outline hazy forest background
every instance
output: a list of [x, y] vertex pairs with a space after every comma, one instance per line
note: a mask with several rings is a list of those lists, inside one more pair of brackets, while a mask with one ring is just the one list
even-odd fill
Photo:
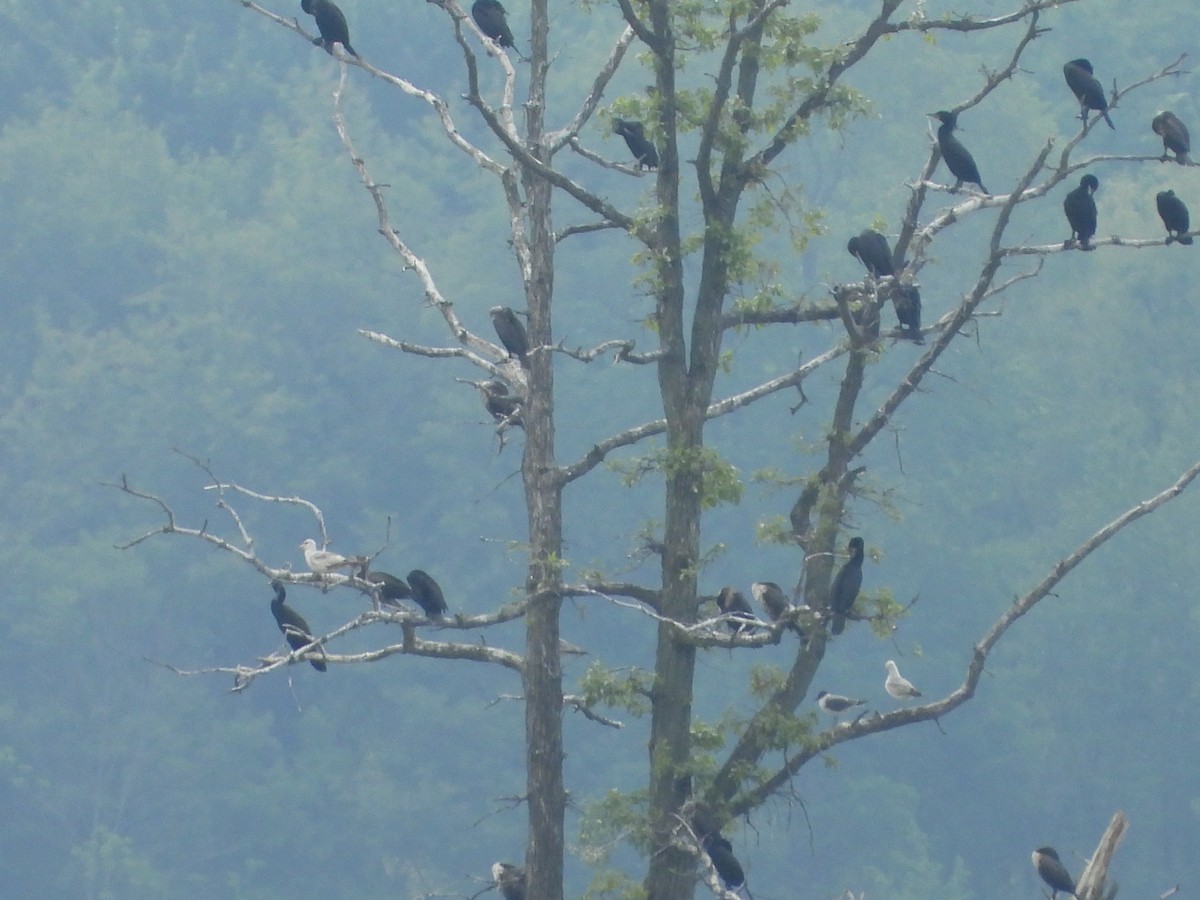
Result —
[[[490, 862], [524, 854], [525, 813], [501, 800], [523, 792], [522, 719], [517, 678], [476, 664], [393, 657], [375, 665], [292, 669], [232, 696], [228, 678], [181, 678], [147, 660], [192, 667], [249, 662], [279, 647], [266, 580], [231, 557], [178, 538], [113, 549], [157, 523], [155, 511], [104, 485], [121, 476], [171, 499], [181, 517], [224, 525], [199, 471], [171, 447], [209, 461], [218, 475], [272, 494], [306, 496], [323, 507], [336, 551], [374, 551], [393, 532], [380, 569], [426, 568], [443, 583], [451, 609], [480, 613], [512, 598], [525, 579], [519, 436], [499, 455], [466, 364], [407, 357], [364, 340], [360, 327], [427, 344], [449, 344], [443, 324], [376, 232], [375, 213], [330, 123], [339, 64], [295, 35], [229, 1], [50, 4], [8, 0], [0, 9], [8, 40], [0, 66], [0, 267], [7, 315], [0, 336], [0, 556], [5, 574], [0, 630], [0, 894], [7, 897], [469, 897], [485, 886]], [[1123, 533], [1016, 627], [991, 660], [977, 699], [937, 728], [926, 724], [836, 749], [833, 766], [808, 766], [794, 784], [799, 803], [772, 802], [732, 833], [756, 900], [837, 897], [850, 888], [874, 900], [995, 900], [1039, 895], [1028, 852], [1050, 842], [1076, 872], [1115, 808], [1132, 820], [1113, 872], [1129, 900], [1200, 882], [1200, 680], [1196, 679], [1195, 498], [1187, 496]], [[871, 484], [895, 511], [858, 503], [853, 524], [875, 551], [863, 586], [919, 600], [891, 642], [853, 626], [827, 655], [818, 685], [893, 709], [881, 686], [887, 657], [929, 694], [959, 683], [974, 639], [1051, 565], [1117, 513], [1167, 486], [1198, 454], [1196, 248], [1105, 249], [1050, 257], [1040, 277], [1011, 289], [896, 420], [900, 443], [869, 455]], [[847, 80], [873, 102], [868, 116], [800, 142], [777, 166], [823, 229], [779, 276], [790, 295], [861, 277], [845, 240], [876, 220], [893, 234], [930, 144], [926, 113], [963, 102], [1011, 52], [1011, 33], [891, 39]], [[398, 222], [469, 326], [489, 337], [488, 307], [523, 304], [497, 186], [449, 146], [425, 105], [352, 68], [345, 113]], [[1104, 83], [1127, 84], [1198, 48], [1200, 6], [1092, 0], [1049, 13], [1020, 74], [962, 122], [990, 189], [1006, 192], [1046, 138], [1074, 135], [1077, 110], [1059, 71], [1067, 58], [1091, 56]], [[800, 477], [822, 418], [785, 392], [709, 429], [747, 484], [743, 500], [708, 514], [703, 542], [726, 545], [701, 576], [704, 588], [796, 579], [796, 551], [756, 539], [756, 525], [786, 516], [794, 495], [753, 478], [764, 467]], [[356, 48], [372, 62], [450, 98], [463, 132], [489, 142], [462, 102], [464, 70], [445, 12], [421, 1], [341, 0]], [[558, 333], [570, 347], [626, 336], [652, 347], [630, 242], [576, 238], [559, 248]], [[568, 562], [638, 581], [637, 533], [657, 506], [611, 471], [568, 494]], [[661, 415], [645, 369], [558, 362], [560, 455], [572, 460], [600, 433]], [[624, 714], [620, 733], [566, 712], [568, 839], [574, 846], [587, 802], [645, 779], [645, 724]], [[1101, 166], [1099, 236], [1161, 237], [1153, 194], [1170, 186], [1200, 213], [1200, 174], [1174, 165]], [[622, 26], [614, 5], [555, 4], [551, 123], [565, 120]], [[591, 598], [564, 606], [563, 634], [593, 655], [568, 664], [568, 684], [593, 660], [646, 665], [655, 639], [650, 619]], [[1199, 125], [1190, 74], [1132, 94], [1088, 140], [1084, 152], [1158, 154], [1149, 119], [1164, 107]], [[735, 355], [721, 394], [755, 382], [838, 340], [837, 325], [776, 330]], [[785, 647], [701, 653], [697, 715], [716, 718], [744, 697], [749, 667], [788, 659]], [[927, 322], [954, 304], [990, 215], [944, 236], [921, 277]], [[264, 559], [304, 568], [296, 545], [314, 529], [298, 509], [241, 503]], [[317, 630], [327, 631], [360, 611], [358, 594], [295, 588], [289, 596]], [[1032, 244], [1064, 240], [1061, 190], [1019, 211], [1013, 234]], [[845, 37], [876, 7], [861, 1], [805, 4], [824, 17], [823, 39]], [[920, 349], [888, 341], [867, 377], [887, 386]], [[611, 171], [599, 187], [627, 208], [653, 184]], [[650, 76], [630, 59], [604, 99], [641, 92]], [[629, 161], [603, 119], [583, 136], [590, 149]], [[567, 896], [582, 896], [592, 874], [578, 853], [568, 858]], [[367, 630], [340, 643], [343, 651], [396, 639]], [[508, 3], [519, 45], [528, 46], [526, 10]], [[486, 636], [521, 648], [518, 622]], [[612, 864], [640, 878], [641, 861], [621, 850]], [[498, 69], [484, 59], [484, 89], [498, 86]], [[980, 0], [978, 12], [996, 13], [1011, 2]], [[268, 5], [300, 17], [298, 2]]]

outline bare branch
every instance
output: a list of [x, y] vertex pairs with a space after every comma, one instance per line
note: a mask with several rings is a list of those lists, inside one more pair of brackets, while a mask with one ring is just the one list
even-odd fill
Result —
[[1110, 522], [1057, 563], [1042, 581], [1005, 611], [976, 645], [963, 684], [940, 700], [883, 714], [867, 715], [856, 721], [841, 724], [819, 735], [804, 750], [788, 758], [774, 774], [738, 796], [729, 811], [731, 816], [737, 816], [755, 808], [787, 783], [805, 763], [841, 743], [922, 721], [935, 721], [966, 703], [973, 697], [989, 654], [1014, 623], [1054, 590], [1083, 561], [1129, 525], [1179, 496], [1200, 474], [1200, 460], [1185, 470], [1172, 485], [1154, 496], [1135, 505]]
[[598, 713], [579, 695], [563, 695], [563, 703], [575, 709], [589, 719], [603, 725], [616, 729], [624, 729], [624, 724], [620, 721], [606, 717]]
[[592, 86], [577, 112], [563, 129], [547, 135], [547, 143], [552, 154], [569, 142], [573, 143], [575, 138], [594, 113], [605, 90], [618, 68], [635, 36], [634, 29], [627, 24], [623, 32], [618, 37], [608, 58], [597, 74]]

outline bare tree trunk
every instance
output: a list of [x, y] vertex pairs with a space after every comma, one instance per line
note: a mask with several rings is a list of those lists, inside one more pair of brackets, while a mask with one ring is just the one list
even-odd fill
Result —
[[[554, 386], [550, 352], [530, 353], [530, 382], [523, 469], [531, 555], [527, 588], [530, 600], [526, 620], [526, 660], [524, 678], [526, 709], [526, 757], [529, 824], [527, 859], [527, 886], [529, 900], [558, 900], [563, 897], [565, 791], [563, 782], [562, 683], [559, 643], [561, 602], [562, 514], [562, 486], [555, 459]], [[523, 171], [530, 268], [525, 277], [531, 347], [548, 347], [552, 337], [552, 311], [555, 244], [552, 229], [552, 186], [527, 168]], [[525, 107], [528, 145], [539, 159], [548, 163], [543, 142], [549, 22], [545, 0], [535, 0], [532, 9], [531, 79], [529, 97]]]

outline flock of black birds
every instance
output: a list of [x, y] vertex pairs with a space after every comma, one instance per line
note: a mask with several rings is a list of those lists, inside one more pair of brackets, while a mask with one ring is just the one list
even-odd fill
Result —
[[[918, 288], [897, 279], [907, 263], [895, 259], [885, 236], [869, 229], [850, 239], [846, 249], [862, 263], [871, 279], [892, 278], [889, 292], [903, 336], [921, 344], [921, 301]], [[407, 581], [385, 572], [364, 569], [359, 577], [377, 587], [380, 603], [400, 609], [404, 600], [414, 601], [430, 619], [441, 619], [448, 609], [440, 586], [425, 571], [413, 569]], [[848, 546], [850, 558], [836, 573], [829, 594], [830, 634], [842, 635], [863, 583], [864, 539], [854, 536]], [[940, 153], [955, 181], [949, 191], [956, 192], [966, 183], [988, 194], [973, 156], [955, 135], [959, 114], [944, 110], [929, 114], [940, 122], [936, 135]], [[1094, 175], [1086, 174], [1064, 200], [1063, 208], [1072, 233], [1065, 247], [1075, 243], [1083, 250], [1091, 250], [1098, 219], [1094, 195], [1100, 184]], [[1112, 129], [1108, 100], [1089, 60], [1082, 58], [1069, 61], [1063, 67], [1065, 80], [1080, 104], [1082, 120], [1097, 111]], [[313, 41], [332, 55], [335, 42], [355, 57], [344, 13], [330, 0], [300, 0], [303, 11], [314, 16], [321, 37]], [[294, 652], [310, 648], [324, 655], [304, 618], [286, 603], [285, 588], [273, 579], [271, 610], [279, 629]], [[697, 834], [698, 841], [728, 890], [737, 890], [745, 884], [745, 875], [729, 841], [714, 827]], [[489, 311], [496, 333], [507, 353], [525, 369], [529, 366], [530, 341], [516, 310], [498, 305]], [[487, 411], [499, 425], [523, 427], [520, 401], [499, 378], [477, 383]], [[797, 609], [775, 582], [755, 582], [750, 590], [772, 624], [782, 621], [803, 640], [805, 633], [793, 615]], [[516, 48], [505, 9], [498, 0], [475, 0], [470, 13], [482, 33], [502, 48]], [[1166, 243], [1193, 244], [1188, 208], [1170, 189], [1156, 194], [1157, 211], [1169, 234]], [[1171, 152], [1179, 165], [1189, 165], [1190, 135], [1184, 123], [1169, 110], [1155, 116], [1151, 129], [1163, 139], [1165, 162]], [[622, 136], [639, 169], [656, 169], [660, 159], [641, 122], [613, 117], [613, 132]], [[715, 598], [729, 632], [739, 635], [759, 622], [741, 591], [726, 585]], [[1074, 897], [1075, 884], [1052, 847], [1041, 847], [1032, 853], [1034, 868], [1056, 897], [1060, 891]], [[499, 861], [492, 866], [492, 877], [504, 900], [526, 900], [525, 869]], [[867, 702], [822, 691], [817, 694], [818, 707], [835, 717]], [[327, 671], [324, 659], [311, 656], [308, 661], [319, 672]]]
[[[899, 277], [908, 265], [903, 260], [895, 261], [887, 239], [877, 231], [866, 230], [849, 241], [846, 249], [865, 266], [872, 279], [892, 278], [885, 291], [894, 305], [900, 328], [900, 336], [921, 344], [921, 301], [916, 285], [903, 283]], [[940, 153], [955, 181], [949, 192], [955, 193], [965, 184], [976, 186], [984, 194], [991, 194], [984, 185], [973, 156], [954, 134], [958, 123], [958, 112], [942, 110], [929, 115], [941, 123], [937, 130], [937, 141]], [[1065, 249], [1075, 245], [1086, 252], [1096, 249], [1091, 242], [1097, 232], [1098, 218], [1094, 196], [1100, 182], [1093, 174], [1086, 174], [1064, 199], [1063, 207], [1072, 235], [1064, 245]], [[1063, 65], [1064, 78], [1080, 105], [1080, 117], [1085, 123], [1090, 112], [1099, 113], [1110, 128], [1116, 129], [1109, 115], [1108, 100], [1089, 60], [1080, 57]], [[1173, 152], [1175, 163], [1190, 166], [1190, 136], [1186, 125], [1171, 111], [1162, 111], [1151, 122], [1152, 131], [1163, 139], [1164, 150], [1161, 161], [1168, 161]], [[1156, 194], [1157, 211], [1168, 233], [1166, 244], [1192, 245], [1188, 207], [1171, 189]]]
[[[349, 562], [360, 566], [358, 577], [374, 586], [380, 607], [386, 606], [399, 610], [405, 609], [401, 601], [408, 600], [416, 603], [430, 620], [438, 621], [443, 619], [448, 609], [441, 587], [429, 574], [419, 568], [409, 571], [406, 581], [387, 572], [368, 570], [362, 558], [347, 559], [324, 551], [316, 551], [321, 555], [343, 561], [327, 568], [315, 566], [314, 570], [323, 575], [333, 568]], [[309, 648], [324, 657], [324, 649], [315, 639], [307, 621], [286, 602], [286, 592], [282, 583], [273, 579], [270, 583], [275, 595], [269, 606], [280, 631], [295, 653]], [[328, 670], [323, 658], [310, 657], [308, 661], [320, 673]]]

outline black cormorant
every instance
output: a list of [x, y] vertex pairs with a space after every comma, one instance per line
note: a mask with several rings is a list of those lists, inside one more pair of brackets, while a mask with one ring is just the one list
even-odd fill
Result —
[[1038, 874], [1042, 879], [1053, 891], [1051, 900], [1055, 900], [1059, 891], [1074, 897], [1076, 887], [1073, 880], [1061, 862], [1057, 852], [1051, 847], [1040, 847], [1032, 853], [1032, 862]]
[[485, 408], [497, 424], [506, 424], [524, 428], [521, 412], [522, 405], [520, 399], [510, 394], [506, 385], [501, 381], [495, 379], [476, 383], [483, 396]]
[[878, 232], [868, 228], [848, 241], [847, 248], [849, 253], [859, 259], [871, 275], [878, 278], [895, 274], [891, 249], [886, 238]]
[[835, 721], [841, 713], [858, 706], [865, 705], [867, 701], [834, 694], [821, 690], [817, 696], [817, 703], [820, 708], [834, 717]]
[[921, 692], [910, 682], [901, 675], [896, 664], [893, 660], [887, 660], [885, 665], [887, 673], [885, 680], [885, 690], [893, 699], [904, 700], [913, 699], [922, 696]]
[[719, 833], [707, 835], [702, 839], [702, 846], [712, 862], [715, 869], [728, 890], [735, 891], [745, 883], [745, 877], [743, 869], [733, 853], [731, 843]]
[[[271, 602], [270, 607], [278, 627], [293, 650], [298, 651], [312, 644], [313, 637], [308, 624], [301, 615], [285, 603], [287, 593], [280, 582], [273, 580], [271, 584], [276, 596]], [[322, 659], [312, 658], [309, 661], [314, 669], [320, 672], [326, 672], [326, 664]], [[313, 649], [323, 654], [323, 650], [319, 645]]]
[[[792, 610], [792, 606], [778, 584], [771, 582], [756, 582], [751, 585], [752, 595], [761, 604], [772, 622], [777, 622]], [[787, 626], [802, 638], [804, 637], [803, 630], [792, 620]]]
[[915, 285], [896, 284], [892, 292], [892, 301], [901, 330], [907, 338], [918, 344], [924, 343], [921, 331], [921, 300], [919, 290]]
[[722, 614], [732, 617], [725, 623], [730, 632], [737, 634], [747, 629], [755, 620], [752, 610], [742, 593], [732, 587], [726, 586], [721, 589], [716, 598], [716, 603]]
[[1190, 136], [1186, 125], [1173, 113], [1169, 111], [1162, 111], [1152, 121], [1152, 130], [1163, 139], [1164, 151], [1161, 161], [1168, 161], [1168, 151], [1175, 152], [1175, 161], [1182, 165], [1187, 165], [1189, 161], [1188, 155], [1190, 151]]
[[656, 169], [659, 163], [657, 151], [651, 142], [646, 138], [644, 126], [641, 122], [624, 120], [620, 118], [613, 118], [613, 131], [622, 136], [631, 154], [635, 157], [639, 168]]
[[526, 900], [526, 874], [525, 869], [506, 862], [495, 862], [492, 867], [492, 876], [504, 900]]
[[511, 356], [518, 358], [523, 366], [528, 367], [529, 341], [526, 330], [515, 311], [509, 307], [497, 306], [490, 309], [490, 314], [496, 332], [502, 344]]
[[957, 124], [957, 113], [949, 111], [940, 111], [930, 115], [941, 122], [937, 132], [937, 138], [941, 154], [948, 168], [957, 180], [950, 192], [955, 192], [965, 183], [977, 185], [983, 193], [988, 194], [986, 187], [982, 184], [978, 168], [971, 154], [953, 134]]
[[440, 619], [448, 609], [442, 590], [435, 580], [425, 572], [417, 568], [408, 573], [407, 579], [411, 589], [413, 599], [431, 619]]
[[514, 38], [506, 19], [507, 12], [503, 5], [497, 0], [475, 0], [471, 9], [472, 17], [484, 35], [493, 41], [500, 47], [510, 47], [515, 49]]
[[385, 572], [379, 571], [372, 571], [363, 576], [364, 580], [379, 586], [380, 598], [385, 604], [396, 607], [401, 607], [399, 601], [412, 598], [412, 590], [404, 580]]
[[845, 618], [851, 611], [862, 585], [862, 569], [864, 554], [864, 543], [862, 538], [855, 536], [849, 542], [850, 558], [837, 573], [830, 589], [829, 603], [832, 614], [831, 634], [836, 635], [842, 634], [845, 627]]
[[1077, 239], [1082, 250], [1089, 251], [1095, 248], [1088, 243], [1096, 234], [1097, 224], [1097, 210], [1093, 195], [1100, 185], [1098, 180], [1093, 174], [1086, 174], [1081, 179], [1079, 186], [1068, 193], [1063, 201], [1063, 208], [1072, 230], [1072, 237], [1064, 244], [1064, 248], [1070, 246], [1071, 242]]
[[1193, 244], [1193, 238], [1186, 233], [1190, 230], [1190, 221], [1189, 212], [1185, 204], [1175, 195], [1173, 190], [1158, 192], [1156, 199], [1157, 210], [1168, 232], [1166, 242], [1168, 246], [1173, 240], [1185, 245]]
[[301, 0], [301, 7], [304, 12], [314, 16], [321, 37], [312, 43], [324, 47], [328, 53], [333, 54], [332, 45], [340, 42], [348, 54], [358, 57], [357, 53], [350, 44], [347, 21], [340, 8], [328, 0]]
[[[848, 241], [847, 250], [863, 264], [870, 275], [876, 278], [895, 275], [892, 252], [887, 240], [881, 233], [868, 228]], [[917, 343], [923, 343], [921, 332], [921, 300], [919, 290], [916, 286], [896, 283], [890, 293], [903, 335]]]
[[1088, 110], [1094, 110], [1100, 112], [1109, 127], [1116, 129], [1108, 114], [1109, 107], [1103, 86], [1094, 76], [1092, 65], [1088, 59], [1080, 58], [1065, 63], [1063, 69], [1066, 81], [1081, 105], [1081, 119], [1086, 122]]

